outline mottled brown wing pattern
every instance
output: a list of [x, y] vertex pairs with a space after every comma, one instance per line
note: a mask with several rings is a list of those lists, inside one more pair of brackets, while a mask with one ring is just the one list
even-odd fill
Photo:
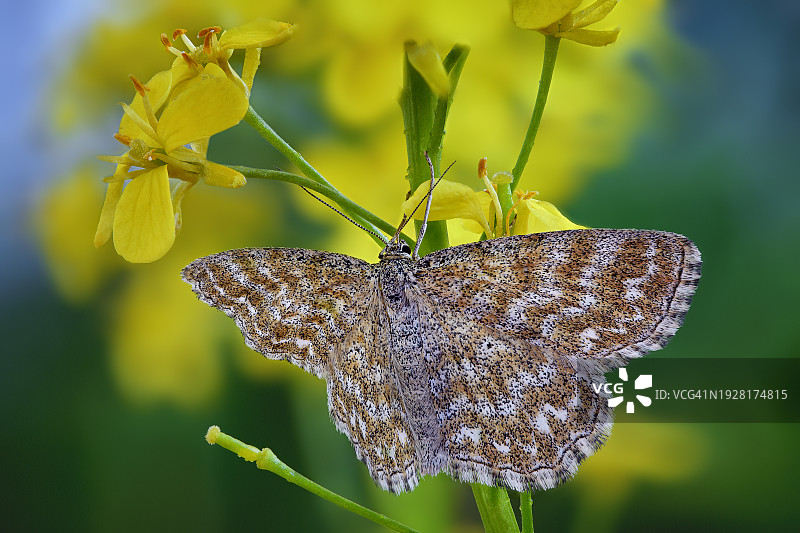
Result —
[[590, 229], [562, 231], [510, 237], [463, 245], [434, 252], [416, 263], [415, 274], [420, 290], [439, 305], [507, 336], [524, 340], [535, 348], [571, 358], [585, 358], [601, 361], [606, 370], [622, 366], [629, 360], [664, 346], [680, 326], [700, 277], [701, 256], [695, 245], [684, 236], [658, 231]]
[[198, 259], [183, 269], [183, 277], [202, 301], [221, 310], [233, 319], [241, 330], [248, 346], [270, 358], [286, 360], [319, 377], [327, 378], [329, 374], [329, 359], [343, 337], [358, 321], [372, 295], [366, 290], [374, 274], [374, 266], [355, 258], [339, 254], [311, 250], [275, 248], [253, 249], [232, 250]]
[[463, 312], [441, 307], [425, 294], [418, 293], [419, 308], [429, 310], [420, 315], [433, 401], [432, 409], [443, 436], [446, 461], [443, 470], [461, 481], [505, 486], [518, 491], [551, 488], [573, 476], [581, 462], [599, 448], [610, 433], [613, 419], [605, 396], [592, 390], [592, 383], [604, 383], [604, 376], [592, 365], [576, 366], [566, 358], [533, 348], [525, 340], [506, 335], [464, 316]]
[[237, 249], [200, 259], [184, 269], [184, 277], [202, 300], [232, 316], [249, 346], [271, 358], [287, 360], [327, 381], [329, 411], [336, 427], [348, 437], [378, 486], [395, 493], [414, 489], [421, 476], [445, 472], [462, 481], [501, 485], [520, 490], [551, 488], [573, 475], [581, 461], [601, 446], [613, 423], [606, 396], [591, 386], [604, 383], [603, 372], [665, 345], [681, 324], [700, 276], [700, 254], [692, 242], [677, 234], [637, 230], [574, 230], [497, 239], [440, 250], [414, 262], [395, 246], [377, 266], [340, 254], [297, 249]]
[[338, 430], [346, 435], [354, 447], [357, 457], [366, 464], [371, 476], [380, 487], [395, 493], [413, 490], [418, 483], [419, 477], [417, 456], [412, 433], [407, 423], [404, 407], [394, 383], [388, 362], [390, 327], [377, 287], [374, 282], [369, 288], [372, 298], [367, 304], [363, 316], [334, 351], [331, 367], [332, 375], [327, 379], [329, 412]]

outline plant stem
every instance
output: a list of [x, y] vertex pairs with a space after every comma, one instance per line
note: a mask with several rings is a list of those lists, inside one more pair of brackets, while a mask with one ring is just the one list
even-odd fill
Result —
[[443, 65], [449, 76], [451, 89], [447, 97], [438, 99], [434, 114], [433, 124], [428, 142], [427, 152], [431, 158], [438, 178], [440, 168], [446, 122], [460, 76], [469, 53], [469, 47], [462, 45], [454, 45], [443, 61]]
[[[528, 129], [516, 163], [512, 173], [513, 178], [510, 186], [497, 187], [502, 206], [503, 216], [507, 214], [511, 207], [513, 199], [511, 193], [516, 189], [533, 147], [543, 113], [549, 91], [561, 38], [546, 35], [544, 56], [538, 91]], [[504, 489], [476, 484], [472, 484], [473, 493], [487, 533], [519, 531], [507, 493]], [[530, 493], [524, 492], [520, 496], [523, 533], [533, 533], [532, 501]]]
[[519, 530], [506, 490], [502, 488], [489, 486], [478, 483], [471, 484], [476, 503], [478, 507], [484, 527], [486, 533], [501, 533], [518, 532]]
[[520, 507], [522, 526], [522, 533], [534, 533], [533, 523], [532, 494], [530, 491], [520, 492]]
[[[409, 183], [409, 190], [413, 192], [430, 178], [430, 171], [424, 155], [429, 146], [429, 141], [433, 126], [437, 99], [423, 78], [411, 64], [407, 52], [404, 56], [404, 83], [400, 98], [400, 104], [403, 117], [407, 147], [408, 167], [407, 179]], [[434, 221], [427, 224], [426, 237], [421, 244], [419, 251], [420, 257], [449, 245], [445, 221]], [[416, 230], [419, 231], [421, 222], [415, 221]], [[435, 155], [431, 154], [436, 172]]]
[[512, 171], [513, 179], [511, 186], [512, 191], [516, 189], [533, 147], [543, 113], [552, 79], [556, 59], [560, 42], [560, 38], [545, 34], [545, 46], [543, 63], [537, 96], [528, 129], [515, 166]]
[[508, 183], [503, 184], [501, 183], [497, 185], [497, 193], [502, 211], [502, 220], [500, 221], [500, 225], [503, 230], [502, 235], [505, 235], [505, 223], [508, 212], [513, 208], [513, 198], [512, 191]]
[[321, 486], [298, 473], [281, 461], [277, 457], [268, 447], [260, 450], [224, 433], [216, 426], [212, 426], [208, 431], [205, 439], [211, 444], [218, 444], [224, 448], [235, 453], [247, 461], [251, 462], [255, 461], [258, 468], [269, 471], [302, 488], [347, 510], [394, 531], [405, 533], [417, 533], [412, 528], [351, 501]]
[[[426, 150], [432, 159], [435, 174], [439, 174], [446, 120], [453, 95], [466, 59], [469, 48], [455, 45], [443, 62], [450, 78], [450, 92], [447, 98], [437, 98], [422, 77], [410, 63], [406, 53], [404, 65], [404, 84], [400, 99], [404, 122], [409, 165], [407, 178], [412, 192], [416, 191], [420, 185], [430, 180], [430, 170], [424, 157]], [[475, 499], [487, 533], [505, 533], [518, 530], [513, 510], [505, 490], [478, 484], [472, 484]], [[446, 221], [428, 222], [427, 231], [420, 248], [420, 256], [449, 246]], [[415, 221], [419, 230], [420, 221]]]
[[[299, 169], [304, 175], [315, 182], [329, 187], [323, 192], [318, 189], [314, 189], [335, 201], [357, 222], [371, 231], [378, 234], [379, 230], [371, 219], [363, 217], [360, 212], [365, 210], [345, 197], [293, 148], [273, 130], [259, 114], [250, 105], [244, 119], [249, 125]], [[340, 199], [345, 200], [344, 204], [327, 194], [329, 190]], [[384, 247], [384, 242], [373, 235], [373, 239]], [[381, 220], [373, 215], [373, 219]], [[384, 221], [384, 226], [388, 225]], [[414, 246], [413, 242], [409, 245]]]
[[329, 182], [293, 148], [275, 132], [257, 112], [250, 106], [243, 120], [252, 127], [266, 140], [290, 161], [305, 175], [313, 180], [333, 188], [333, 185]]
[[[249, 179], [266, 179], [285, 182], [299, 185], [316, 192], [334, 202], [357, 221], [372, 230], [377, 232], [382, 231], [391, 236], [397, 231], [395, 227], [348, 198], [332, 186], [315, 181], [310, 178], [282, 171], [254, 168], [242, 166], [231, 166], [230, 168], [239, 172]], [[385, 245], [377, 236], [371, 235], [376, 242], [382, 246]], [[407, 243], [413, 247], [415, 241], [403, 236]]]

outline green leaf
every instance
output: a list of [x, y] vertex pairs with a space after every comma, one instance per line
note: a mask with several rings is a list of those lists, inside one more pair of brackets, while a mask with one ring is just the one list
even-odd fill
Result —
[[489, 486], [477, 483], [470, 484], [475, 498], [486, 533], [501, 533], [518, 532], [519, 528], [506, 490], [502, 488]]

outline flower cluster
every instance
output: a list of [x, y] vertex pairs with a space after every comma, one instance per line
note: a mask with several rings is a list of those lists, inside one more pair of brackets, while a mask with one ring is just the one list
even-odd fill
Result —
[[[129, 149], [121, 156], [105, 156], [100, 159], [117, 164], [116, 172], [104, 180], [109, 183], [94, 242], [96, 247], [105, 244], [112, 235], [117, 252], [129, 262], [140, 263], [152, 262], [164, 256], [169, 250], [181, 225], [181, 205], [186, 192], [199, 182], [216, 186], [233, 188], [245, 185], [245, 178], [234, 170], [206, 159], [210, 137], [237, 124], [245, 115], [249, 106], [249, 94], [258, 61], [258, 53], [262, 47], [280, 44], [290, 37], [294, 28], [291, 24], [263, 20], [226, 31], [218, 38], [221, 27], [206, 28], [199, 33], [204, 45], [196, 47], [182, 29], [173, 32], [173, 40], [181, 38], [189, 51], [184, 52], [173, 46], [163, 33], [161, 39], [167, 50], [178, 56], [170, 69], [155, 74], [146, 85], [131, 76], [137, 94], [131, 104], [123, 104], [124, 114], [115, 138]], [[242, 78], [231, 67], [228, 60], [234, 49], [246, 49]]]
[[[127, 269], [122, 282], [110, 284], [106, 281], [127, 268], [108, 246], [101, 253], [86, 247], [86, 236], [96, 229], [95, 211], [102, 202], [95, 166], [80, 167], [46, 190], [37, 217], [42, 248], [60, 292], [75, 302], [97, 301], [114, 290], [108, 337], [111, 367], [125, 397], [198, 406], [212, 399], [223, 379], [219, 352], [210, 348], [231, 333], [196, 311], [196, 301], [173, 289], [176, 269], [190, 259], [226, 247], [285, 239], [294, 244], [279, 221], [285, 208], [307, 201], [304, 192], [291, 188], [298, 198], [275, 197], [265, 187], [234, 195], [194, 184], [234, 186], [245, 181], [231, 170], [208, 160], [208, 137], [240, 119], [241, 107], [221, 98], [206, 106], [196, 98], [194, 108], [176, 98], [207, 75], [240, 103], [252, 91], [271, 120], [288, 122], [289, 103], [260, 96], [277, 85], [252, 87], [259, 47], [277, 44], [292, 36], [294, 26], [265, 20], [220, 32], [218, 28], [203, 30], [193, 44], [185, 30], [161, 38], [175, 64], [148, 81], [149, 75], [167, 67], [161, 46], [136, 48], [141, 36], [203, 20], [250, 20], [262, 10], [253, 4], [191, 4], [179, 9], [167, 4], [150, 5], [148, 16], [104, 21], [87, 27], [66, 70], [46, 99], [56, 130], [94, 127], [118, 99], [126, 73], [140, 73], [155, 127], [138, 90], [128, 104], [139, 120], [125, 113], [117, 135], [127, 151], [110, 180], [96, 244], [114, 239], [118, 251], [130, 261], [152, 260], [169, 250], [181, 221], [181, 201], [191, 187], [191, 208], [216, 215], [192, 218], [192, 226], [164, 259], [146, 268]], [[270, 54], [270, 72], [293, 87], [312, 87], [319, 116], [301, 115], [292, 136], [306, 159], [350, 197], [390, 222], [399, 218], [397, 201], [407, 190], [408, 182], [396, 178], [407, 165], [402, 143], [403, 124], [396, 109], [401, 74], [396, 64], [402, 42], [412, 37], [422, 44], [407, 47], [409, 61], [439, 97], [450, 89], [435, 47], [456, 40], [469, 42], [473, 49], [448, 120], [445, 160], [459, 162], [447, 176], [469, 184], [463, 163], [484, 152], [510, 165], [520, 148], [507, 139], [524, 128], [527, 115], [519, 110], [536, 86], [535, 69], [517, 68], [530, 62], [531, 46], [541, 46], [540, 37], [509, 29], [509, 5], [474, 1], [468, 8], [435, 4], [431, 16], [419, 17], [423, 5], [414, 1], [385, 8], [348, 0], [335, 4], [313, 0], [273, 6], [276, 19], [300, 21], [314, 38], [291, 40], [291, 53]], [[653, 39], [669, 36], [669, 31], [649, 32], [664, 23], [661, 3], [629, 2], [609, 16], [626, 28], [626, 38], [598, 55], [588, 46], [575, 46], [561, 56], [535, 152], [511, 203], [515, 207], [500, 218], [488, 188], [441, 183], [434, 194], [433, 217], [462, 219], [448, 228], [451, 245], [474, 241], [477, 234], [521, 233], [537, 231], [536, 220], [549, 230], [566, 221], [542, 196], [557, 204], [575, 191], [578, 175], [608, 166], [621, 156], [649, 101], [629, 62], [619, 60], [635, 50], [652, 49]], [[535, 2], [546, 18], [535, 31], [557, 37], [589, 25], [579, 2], [552, 2]], [[315, 245], [374, 261], [374, 243], [353, 236], [358, 230], [331, 212], [316, 209], [311, 216], [334, 219], [341, 226]], [[247, 376], [270, 377], [282, 366], [262, 365], [244, 349], [233, 354]], [[235, 48], [245, 57], [238, 75], [228, 63]], [[200, 112], [220, 114], [192, 127], [187, 121]], [[517, 0], [514, 14], [518, 27], [532, 27], [519, 16]], [[316, 136], [319, 123], [335, 128]], [[357, 127], [361, 135], [335, 135], [336, 131], [352, 132]], [[218, 150], [232, 138], [214, 140]], [[547, 7], [558, 4], [570, 6], [557, 12]], [[543, 196], [524, 191], [528, 188], [540, 189]]]
[[[478, 234], [483, 233], [489, 238], [507, 235], [520, 235], [550, 231], [586, 228], [570, 221], [551, 203], [533, 198], [539, 193], [532, 191], [514, 191], [516, 201], [504, 218], [496, 190], [500, 186], [511, 182], [506, 172], [497, 172], [491, 178], [487, 178], [485, 157], [479, 164], [479, 174], [487, 188], [480, 191], [474, 191], [466, 185], [448, 180], [442, 179], [434, 190], [429, 215], [429, 220], [463, 219], [465, 230]], [[429, 190], [429, 183], [420, 186], [401, 206], [404, 214], [421, 220], [424, 215], [421, 209], [413, 210], [422, 202]]]

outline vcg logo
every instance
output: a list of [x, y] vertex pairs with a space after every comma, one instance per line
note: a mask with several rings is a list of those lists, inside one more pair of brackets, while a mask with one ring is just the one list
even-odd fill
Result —
[[[619, 378], [623, 381], [619, 383], [613, 383], [591, 384], [596, 393], [600, 393], [601, 390], [610, 395], [615, 395], [608, 400], [608, 405], [613, 408], [620, 404], [624, 401], [624, 393], [628, 379], [627, 369], [623, 368], [619, 368]], [[652, 387], [652, 375], [639, 375], [634, 382], [634, 390], [638, 390], [647, 389]], [[636, 394], [635, 397], [642, 405], [646, 407], [651, 405], [652, 399], [646, 396]], [[626, 413], [634, 413], [635, 409], [635, 403], [629, 400], [626, 404]]]

